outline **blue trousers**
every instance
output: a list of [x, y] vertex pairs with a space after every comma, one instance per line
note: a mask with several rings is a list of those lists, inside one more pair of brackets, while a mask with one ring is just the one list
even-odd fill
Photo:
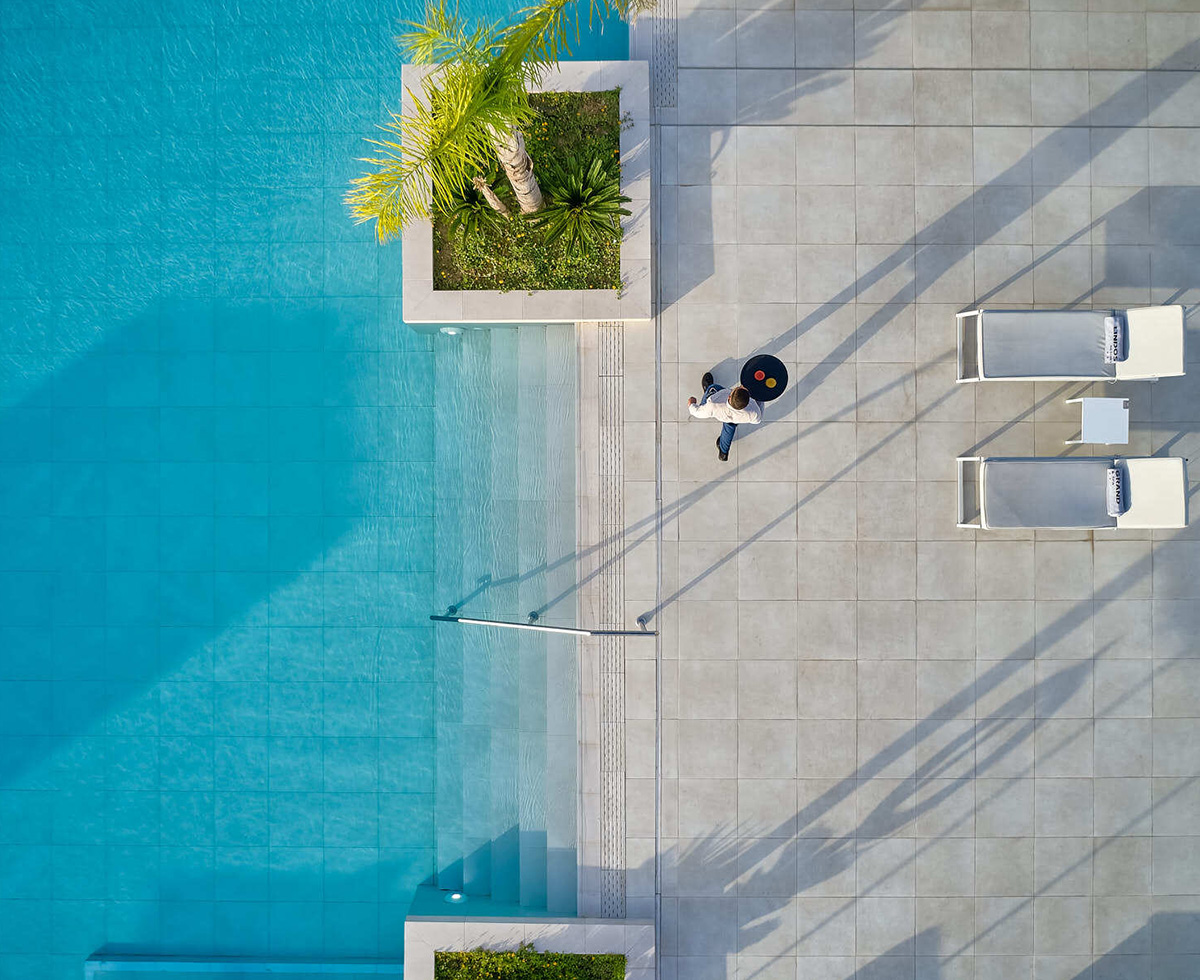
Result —
[[[721, 453], [728, 454], [732, 442], [737, 428], [736, 423], [724, 422], [721, 431], [718, 442], [718, 448]], [[723, 386], [714, 384], [706, 390], [700, 402], [701, 405], [705, 404], [712, 395], [721, 390], [723, 390]]]

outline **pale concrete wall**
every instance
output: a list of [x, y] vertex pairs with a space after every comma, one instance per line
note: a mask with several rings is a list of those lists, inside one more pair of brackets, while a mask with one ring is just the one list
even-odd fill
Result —
[[516, 948], [525, 943], [532, 943], [538, 950], [571, 953], [620, 953], [626, 956], [626, 980], [654, 980], [655, 933], [653, 920], [618, 920], [554, 918], [502, 919], [432, 917], [409, 917], [405, 923], [405, 980], [432, 980], [434, 973], [434, 952], [439, 951], [463, 951], [480, 947], [499, 950]]

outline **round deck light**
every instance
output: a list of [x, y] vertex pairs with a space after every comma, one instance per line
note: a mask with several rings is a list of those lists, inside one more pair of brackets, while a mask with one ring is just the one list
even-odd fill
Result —
[[467, 898], [462, 892], [451, 892], [444, 896], [444, 901], [449, 904], [461, 904], [466, 902]]

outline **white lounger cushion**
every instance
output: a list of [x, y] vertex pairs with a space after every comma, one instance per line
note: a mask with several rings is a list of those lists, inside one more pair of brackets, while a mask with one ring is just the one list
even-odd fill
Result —
[[1116, 364], [1116, 378], [1130, 380], [1159, 377], [1182, 376], [1185, 372], [1184, 345], [1184, 318], [1182, 305], [1130, 309], [1126, 313], [1126, 334], [1127, 356]]
[[1009, 528], [1084, 529], [1115, 528], [1119, 520], [1107, 508], [1107, 472], [1114, 461], [1110, 458], [1074, 457], [995, 457], [982, 459], [979, 472], [979, 497], [982, 526], [989, 529]]
[[1181, 528], [1187, 526], [1187, 505], [1188, 487], [1185, 459], [1176, 457], [1158, 457], [1154, 458], [1129, 458], [1124, 460], [1128, 473], [1128, 491], [1127, 510], [1115, 519], [1117, 528]]
[[[1085, 529], [1177, 528], [1187, 526], [1187, 486], [1186, 460], [1174, 457], [986, 457], [978, 459], [977, 498], [980, 527], [987, 529], [1010, 528]], [[1123, 470], [1124, 512], [1115, 517], [1107, 511], [1107, 471], [1114, 466]], [[964, 470], [959, 465], [960, 495], [963, 489]]]
[[1105, 323], [1108, 313], [1102, 310], [988, 310], [980, 313], [978, 346], [982, 378], [996, 380], [1029, 378], [1038, 376], [1089, 379], [1115, 378], [1119, 366], [1105, 359], [1107, 332]]
[[1115, 363], [1106, 360], [1107, 333], [1105, 319], [1115, 311], [1095, 310], [976, 310], [958, 314], [958, 381], [1015, 380], [1148, 380], [1185, 374], [1185, 342], [1183, 306], [1175, 305], [1114, 312], [1124, 320], [1124, 352]]

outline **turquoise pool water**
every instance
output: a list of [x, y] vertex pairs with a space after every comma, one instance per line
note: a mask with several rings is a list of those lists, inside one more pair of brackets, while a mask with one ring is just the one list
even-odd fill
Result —
[[[398, 102], [392, 20], [412, 12], [377, 0], [10, 0], [0, 5], [0, 980], [79, 978], [83, 959], [102, 947], [147, 952], [295, 957], [399, 957], [404, 916], [422, 882], [540, 908], [573, 898], [573, 817], [546, 804], [574, 786], [574, 718], [554, 709], [575, 682], [564, 646], [432, 629], [427, 614], [466, 595], [478, 613], [520, 614], [570, 590], [573, 433], [573, 398], [573, 364], [564, 328], [475, 331], [455, 337], [417, 333], [400, 322], [399, 247], [380, 248], [345, 216], [340, 197], [382, 107]], [[581, 56], [625, 57], [624, 28], [612, 25], [579, 47]], [[569, 620], [573, 602], [562, 600], [545, 615]]]

